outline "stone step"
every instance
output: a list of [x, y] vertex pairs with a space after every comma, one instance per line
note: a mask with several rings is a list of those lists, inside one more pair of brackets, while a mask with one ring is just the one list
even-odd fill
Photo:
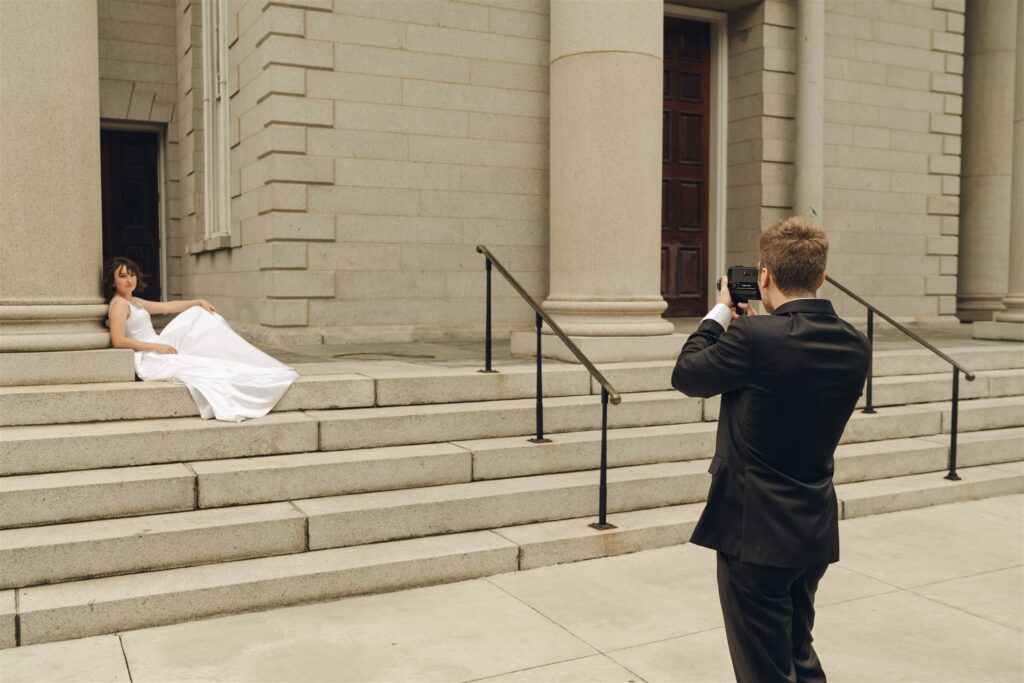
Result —
[[196, 509], [196, 473], [183, 463], [165, 465], [143, 466], [0, 477], [0, 528], [9, 528], [190, 510]]
[[[940, 435], [839, 445], [835, 454], [835, 484], [841, 484], [947, 470], [950, 441], [948, 435]], [[1024, 459], [1024, 427], [958, 434], [958, 466], [966, 467], [1006, 463]]]
[[[17, 610], [19, 646], [112, 633], [223, 615], [464, 580], [561, 563], [603, 557], [687, 542], [703, 508], [701, 503], [612, 514], [607, 520], [617, 528], [600, 532], [589, 527], [593, 516], [480, 531], [348, 547], [24, 588], [0, 593], [10, 607], [0, 615]], [[912, 508], [941, 490], [942, 503], [1020, 491], [1024, 462], [1004, 467], [965, 468], [963, 481], [935, 483], [935, 474], [893, 479], [886, 503], [893, 511]], [[837, 487], [842, 509], [847, 510], [847, 502], [858, 500], [858, 483]], [[13, 618], [9, 629], [5, 619], [0, 644], [14, 645]]]
[[168, 463], [258, 455], [315, 451], [318, 447], [318, 425], [316, 420], [303, 413], [280, 413], [249, 421], [234, 423], [188, 418], [60, 425], [0, 427], [0, 475], [29, 474]]
[[[620, 393], [628, 393], [667, 390], [671, 389], [671, 375], [676, 361], [642, 361], [638, 362], [598, 364], [598, 368]], [[875, 381], [886, 377], [936, 374], [946, 376], [947, 386], [951, 383], [951, 365], [926, 349], [909, 349], [894, 351], [875, 351], [873, 365]], [[964, 364], [974, 372], [1015, 369], [1024, 369], [1024, 344], [1000, 344], [989, 346], [952, 348], [946, 350], [954, 359]], [[600, 385], [594, 380], [591, 387], [591, 393], [600, 394]], [[961, 381], [961, 388], [967, 383]]]
[[[274, 408], [274, 412], [341, 409], [347, 408], [521, 399], [536, 396], [535, 367], [503, 368], [500, 373], [484, 374], [470, 368], [440, 368], [433, 370], [411, 370], [400, 373], [368, 370], [360, 374], [313, 374], [300, 377]], [[167, 418], [199, 415], [194, 402], [184, 386], [167, 382], [109, 382], [105, 383], [37, 386], [0, 387], [0, 426], [58, 424], [105, 421]], [[544, 395], [551, 396], [589, 395], [589, 375], [584, 368], [573, 366], [551, 366], [544, 370]]]
[[517, 546], [489, 531], [230, 562], [18, 589], [19, 644], [26, 645], [156, 626], [214, 616], [478, 578], [517, 570]]
[[[938, 373], [909, 376], [892, 376], [875, 378], [873, 385], [873, 403], [874, 407], [934, 402], [938, 399], [952, 400], [952, 371], [944, 373]], [[1024, 394], [1024, 369], [1005, 369], [977, 372], [975, 380], [968, 382], [961, 377], [959, 384], [960, 399], [995, 398]], [[863, 408], [866, 404], [866, 395], [862, 395], [856, 407]]]
[[[120, 382], [113, 383], [0, 388], [0, 426], [80, 423], [198, 416], [196, 405], [185, 386], [167, 382]], [[298, 379], [274, 408], [274, 412], [373, 406], [375, 399], [374, 380], [357, 375], [314, 375]]]
[[[337, 450], [527, 435], [535, 430], [536, 403], [531, 399], [453, 404], [393, 407], [336, 411], [310, 411], [308, 415], [320, 421], [320, 449]], [[690, 398], [673, 391], [624, 395], [621, 405], [609, 406], [608, 419], [610, 428], [675, 424], [702, 421], [702, 399]], [[553, 397], [544, 401], [544, 419], [545, 433], [555, 434], [600, 428], [601, 408], [599, 398], [592, 396]]]
[[920, 474], [846, 484], [835, 487], [840, 500], [842, 518], [844, 519], [968, 500], [1020, 493], [1024, 492], [1024, 460], [987, 466], [958, 468], [959, 481], [951, 481], [936, 473]]
[[18, 352], [0, 353], [0, 387], [115, 382], [131, 382], [135, 378], [133, 352], [125, 349], [87, 350], [46, 352]]
[[6, 530], [0, 531], [0, 589], [61, 582], [70, 580], [300, 552], [306, 550], [305, 516], [290, 503], [269, 504], [194, 511]]
[[[121, 468], [0, 478], [0, 507], [4, 512], [2, 523], [5, 528], [189, 510], [199, 508], [219, 507], [463, 483], [487, 480], [593, 470], [599, 465], [600, 431], [565, 433], [549, 444], [532, 444], [522, 437], [332, 452], [318, 452], [193, 462], [183, 464]], [[947, 467], [949, 438], [946, 434], [840, 445], [836, 453], [836, 482], [847, 482], [940, 470]], [[690, 424], [609, 430], [609, 468], [705, 459], [714, 452], [716, 423], [696, 423]], [[963, 467], [1017, 460], [1024, 451], [1024, 427], [959, 434], [959, 462]]]
[[[416, 537], [479, 530], [583, 516], [597, 512], [598, 476], [594, 471], [507, 479], [353, 495], [297, 500], [293, 504], [308, 517], [309, 548], [314, 549], [358, 545]], [[610, 469], [608, 473], [608, 510], [613, 511], [635, 510], [704, 501], [711, 479], [707, 472], [708, 460]]]

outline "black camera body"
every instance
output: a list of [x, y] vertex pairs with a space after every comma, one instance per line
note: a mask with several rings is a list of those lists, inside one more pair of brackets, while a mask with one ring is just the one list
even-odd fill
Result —
[[[758, 284], [758, 268], [749, 266], [731, 266], [727, 269], [728, 289], [733, 303], [737, 305], [752, 300], [761, 300], [761, 295]], [[721, 277], [716, 284], [716, 289], [720, 291], [721, 287]]]

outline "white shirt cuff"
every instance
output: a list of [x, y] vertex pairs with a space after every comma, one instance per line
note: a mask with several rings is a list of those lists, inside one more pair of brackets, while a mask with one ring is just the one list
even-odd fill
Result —
[[732, 311], [726, 305], [718, 303], [711, 310], [704, 318], [704, 320], [713, 320], [717, 322], [722, 326], [724, 330], [727, 330], [732, 319]]

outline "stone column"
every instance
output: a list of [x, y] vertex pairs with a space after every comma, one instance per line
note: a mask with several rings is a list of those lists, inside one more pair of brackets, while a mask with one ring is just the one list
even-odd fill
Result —
[[[582, 349], [602, 361], [652, 356], [643, 350], [645, 338], [655, 337], [664, 348], [657, 356], [679, 353], [671, 323], [660, 316], [667, 306], [660, 294], [661, 244], [660, 226], [663, 5], [659, 0], [607, 1], [553, 0], [551, 4], [550, 84], [550, 293], [543, 306], [571, 337], [579, 337]], [[513, 339], [515, 351], [529, 351], [529, 339]], [[553, 345], [552, 356], [564, 357]]]
[[102, 249], [99, 126], [98, 24], [96, 3], [56, 0], [0, 1], [0, 197], [3, 233], [0, 239], [0, 351], [42, 351], [102, 348], [110, 344], [101, 322], [105, 312], [100, 287]]
[[1018, 9], [1017, 16], [1016, 64], [1015, 69], [1011, 192], [1008, 276], [1008, 291], [1001, 301], [1006, 310], [995, 313], [994, 322], [976, 322], [973, 327], [973, 336], [979, 338], [1000, 339], [1024, 341], [1024, 10]]
[[793, 207], [795, 214], [812, 220], [821, 226], [823, 213], [824, 103], [825, 71], [825, 0], [801, 0], [798, 4], [797, 31], [797, 83], [796, 102], [795, 175]]
[[1012, 128], [1017, 0], [986, 0], [968, 3], [966, 15], [963, 136], [962, 201], [959, 253], [957, 314], [962, 321], [991, 320], [994, 313], [1003, 310], [1002, 298], [1007, 290], [1008, 261], [1006, 255], [1009, 237], [1012, 149], [1008, 139]]

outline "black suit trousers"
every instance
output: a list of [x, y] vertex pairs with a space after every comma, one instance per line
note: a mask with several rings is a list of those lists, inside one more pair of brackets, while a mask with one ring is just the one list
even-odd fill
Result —
[[814, 619], [814, 598], [819, 582], [827, 568], [827, 564], [809, 568], [779, 568], [744, 562], [733, 556], [718, 551], [717, 578], [728, 643], [737, 683], [824, 683], [826, 678], [812, 644], [811, 632]]

